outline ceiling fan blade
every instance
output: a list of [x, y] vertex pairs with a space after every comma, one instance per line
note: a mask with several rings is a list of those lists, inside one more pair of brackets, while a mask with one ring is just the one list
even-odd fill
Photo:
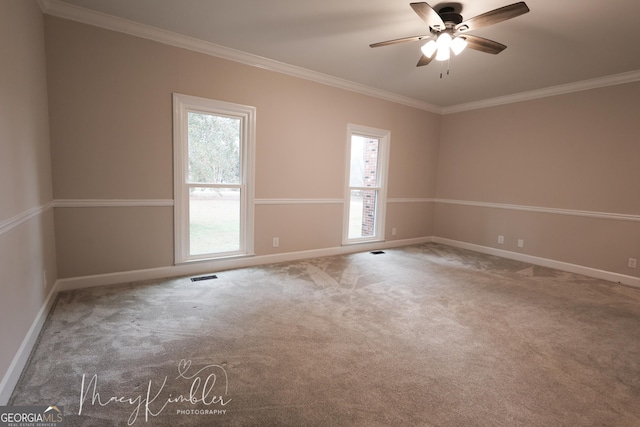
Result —
[[414, 36], [391, 40], [375, 43], [370, 45], [372, 48], [391, 45], [404, 42], [414, 41], [421, 40], [425, 38], [431, 37], [431, 35], [421, 35], [419, 36]]
[[438, 30], [445, 30], [445, 24], [442, 19], [439, 15], [430, 5], [425, 2], [418, 2], [416, 3], [410, 3], [410, 5], [415, 12], [431, 27]]
[[495, 24], [518, 16], [529, 12], [529, 9], [525, 2], [519, 2], [496, 9], [466, 20], [456, 26], [456, 31], [469, 31]]
[[507, 46], [497, 42], [491, 40], [476, 36], [465, 34], [462, 36], [467, 42], [467, 47], [473, 49], [483, 52], [493, 54], [497, 54], [503, 51]]
[[423, 54], [418, 62], [416, 66], [418, 67], [427, 65], [432, 61], [435, 56], [435, 54], [430, 58]]

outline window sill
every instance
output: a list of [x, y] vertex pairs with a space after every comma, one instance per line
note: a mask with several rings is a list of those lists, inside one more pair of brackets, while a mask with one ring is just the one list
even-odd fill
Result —
[[210, 263], [220, 261], [220, 262], [238, 259], [255, 257], [255, 253], [249, 253], [247, 254], [236, 254], [205, 258], [190, 259], [177, 261], [173, 262], [175, 266], [186, 265], [201, 263]]
[[384, 239], [368, 239], [366, 240], [350, 241], [342, 243], [342, 246], [349, 246], [362, 245], [374, 243], [383, 243], [387, 241]]

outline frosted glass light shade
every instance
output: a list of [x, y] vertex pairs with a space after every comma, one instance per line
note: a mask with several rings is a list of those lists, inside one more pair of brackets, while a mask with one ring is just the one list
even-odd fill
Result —
[[443, 33], [439, 35], [439, 36], [436, 42], [437, 46], [437, 54], [435, 59], [439, 61], [444, 61], [450, 59], [450, 48], [452, 41], [451, 36], [447, 33]]
[[449, 48], [452, 42], [452, 38], [451, 37], [448, 33], [444, 32], [438, 36], [437, 42], [436, 42], [439, 49]]
[[450, 57], [450, 52], [448, 48], [447, 49], [439, 48], [435, 59], [438, 61], [445, 61], [449, 59]]
[[426, 57], [431, 58], [435, 52], [437, 48], [437, 45], [435, 40], [431, 40], [421, 47], [421, 49], [423, 53]]
[[451, 49], [454, 53], [456, 55], [460, 54], [465, 48], [467, 46], [467, 42], [464, 38], [460, 37], [456, 37], [451, 43]]

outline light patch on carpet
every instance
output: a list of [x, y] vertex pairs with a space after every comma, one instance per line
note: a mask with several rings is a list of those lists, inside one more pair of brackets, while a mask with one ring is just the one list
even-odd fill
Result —
[[534, 271], [533, 266], [531, 266], [526, 268], [525, 268], [517, 272], [517, 274], [528, 277], [533, 277], [534, 275]]
[[310, 264], [305, 264], [306, 270], [313, 282], [323, 288], [339, 288], [340, 284], [332, 277], [324, 271], [319, 268], [315, 266]]

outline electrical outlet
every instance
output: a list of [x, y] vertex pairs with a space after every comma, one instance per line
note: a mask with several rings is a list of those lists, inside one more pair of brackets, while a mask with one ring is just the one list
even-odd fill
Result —
[[392, 229], [392, 236], [396, 236], [397, 232], [396, 228], [394, 226]]
[[628, 261], [628, 267], [631, 268], [637, 268], [637, 259], [633, 258], [629, 258]]
[[504, 236], [502, 235], [498, 235], [498, 244], [504, 244]]
[[523, 248], [524, 246], [524, 240], [522, 239], [518, 239], [517, 244], [517, 245], [519, 248]]
[[279, 247], [279, 239], [278, 237], [274, 237], [273, 240], [273, 247], [275, 248]]

